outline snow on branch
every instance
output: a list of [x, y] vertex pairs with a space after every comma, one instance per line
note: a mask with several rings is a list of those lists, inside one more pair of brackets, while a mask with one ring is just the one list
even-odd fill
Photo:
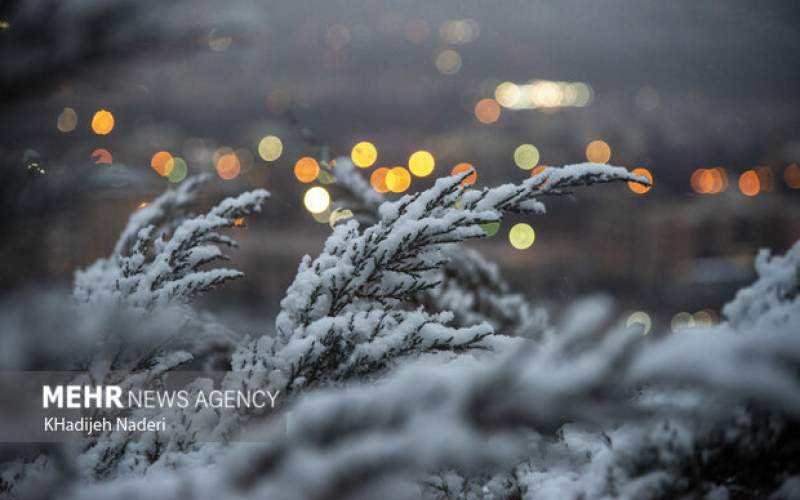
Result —
[[[680, 444], [680, 434], [673, 437], [675, 449], [655, 450], [662, 455], [649, 455], [646, 446], [667, 446], [668, 438], [655, 443], [657, 432], [678, 432], [688, 424], [697, 432], [731, 420], [731, 409], [746, 403], [755, 409], [784, 411], [800, 417], [800, 387], [792, 370], [800, 365], [800, 338], [791, 331], [744, 333], [712, 328], [651, 341], [634, 328], [602, 334], [596, 323], [602, 320], [603, 303], [589, 302], [576, 307], [559, 335], [547, 335], [539, 346], [480, 360], [466, 357], [443, 364], [430, 360], [411, 363], [380, 382], [309, 394], [292, 407], [287, 426], [278, 421], [251, 429], [247, 446], [231, 449], [214, 468], [166, 474], [154, 473], [146, 478], [80, 490], [81, 498], [107, 498], [114, 495], [153, 500], [170, 497], [179, 491], [193, 498], [271, 498], [290, 499], [397, 498], [418, 496], [417, 482], [433, 471], [454, 470], [476, 477], [518, 467], [515, 488], [539, 493], [533, 497], [556, 498], [567, 491], [592, 498], [605, 495], [647, 499], [679, 486], [681, 461], [691, 459], [694, 447]], [[697, 362], [698, 353], [715, 352], [713, 360]], [[687, 387], [695, 395], [682, 401], [676, 395]], [[585, 477], [568, 468], [583, 463]], [[652, 469], [640, 468], [649, 459]]]
[[226, 268], [200, 269], [204, 265], [227, 258], [219, 246], [236, 246], [236, 241], [219, 232], [223, 229], [234, 226], [236, 219], [260, 211], [261, 204], [270, 195], [262, 188], [224, 200], [205, 214], [184, 217], [181, 213], [194, 199], [196, 188], [208, 178], [202, 176], [186, 180], [177, 190], [167, 192], [133, 215], [118, 241], [113, 254], [108, 259], [100, 259], [85, 270], [76, 272], [73, 294], [77, 301], [90, 302], [109, 300], [147, 309], [174, 301], [185, 301], [193, 296], [210, 290], [229, 280], [241, 277], [241, 271]]
[[[486, 322], [499, 332], [514, 336], [538, 337], [548, 326], [548, 315], [544, 308], [533, 308], [521, 294], [512, 293], [510, 285], [504, 280], [496, 264], [488, 260], [477, 251], [453, 245], [443, 248], [442, 253], [446, 260], [438, 276], [439, 285], [416, 295], [412, 300], [432, 311], [450, 311], [454, 314], [453, 325], [471, 326]], [[344, 188], [357, 206], [352, 208], [359, 213], [367, 213], [369, 222], [375, 222], [379, 217], [378, 208], [386, 200], [382, 195], [374, 191], [358, 172], [348, 158], [342, 157], [335, 161], [333, 171], [337, 184]]]

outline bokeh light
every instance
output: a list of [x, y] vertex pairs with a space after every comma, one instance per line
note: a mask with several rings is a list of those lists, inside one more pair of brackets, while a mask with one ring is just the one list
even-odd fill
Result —
[[302, 157], [295, 163], [294, 172], [295, 177], [301, 182], [306, 183], [310, 183], [317, 179], [320, 172], [318, 161], [311, 157]]
[[353, 217], [352, 211], [348, 209], [343, 209], [337, 208], [331, 212], [328, 222], [332, 229], [338, 221], [342, 220], [346, 220]]
[[239, 176], [241, 169], [241, 165], [239, 159], [235, 153], [227, 153], [220, 156], [219, 157], [216, 163], [216, 170], [219, 177], [225, 180], [232, 180]]
[[477, 180], [477, 172], [474, 166], [468, 163], [464, 162], [458, 164], [453, 167], [451, 171], [451, 175], [456, 175], [461, 174], [465, 172], [472, 171], [472, 174], [464, 178], [461, 182], [461, 186], [473, 185]]
[[756, 196], [760, 191], [760, 181], [757, 173], [753, 170], [747, 170], [740, 175], [738, 182], [739, 189], [742, 194], [749, 197]]
[[443, 42], [452, 45], [463, 45], [476, 40], [479, 34], [479, 24], [473, 19], [463, 19], [459, 20], [447, 20], [442, 23], [439, 28], [439, 35]]
[[701, 310], [696, 312], [693, 316], [694, 323], [696, 327], [707, 327], [713, 325], [713, 320], [712, 316], [709, 312], [705, 310]]
[[641, 325], [643, 329], [643, 334], [647, 334], [651, 329], [652, 325], [652, 321], [650, 317], [646, 312], [642, 311], [637, 311], [630, 314], [626, 321], [626, 327], [631, 327], [634, 325]]
[[698, 193], [703, 194], [715, 194], [726, 190], [728, 186], [728, 182], [727, 173], [724, 168], [719, 167], [696, 169], [690, 178], [690, 183], [693, 190]]
[[759, 181], [759, 187], [761, 192], [771, 192], [774, 186], [774, 177], [772, 171], [769, 167], [765, 166], [761, 166], [756, 169], [756, 173], [758, 177]]
[[57, 129], [62, 132], [67, 133], [72, 131], [76, 128], [78, 121], [77, 114], [74, 109], [69, 107], [65, 107], [59, 115], [57, 119]]
[[425, 177], [432, 173], [435, 166], [435, 161], [433, 155], [427, 151], [422, 150], [414, 152], [409, 158], [409, 162], [408, 163], [410, 171], [417, 177]]
[[531, 144], [521, 144], [515, 150], [513, 156], [515, 164], [521, 169], [528, 170], [535, 168], [538, 163], [540, 158], [540, 154], [537, 148]]
[[800, 166], [794, 163], [787, 166], [784, 171], [784, 179], [787, 186], [792, 189], [800, 189]]
[[304, 198], [304, 204], [307, 210], [313, 214], [320, 214], [324, 212], [329, 208], [331, 199], [328, 191], [324, 188], [319, 186], [315, 186], [306, 191]]
[[519, 250], [523, 250], [529, 248], [535, 242], [535, 232], [529, 224], [523, 223], [517, 223], [509, 230], [509, 241], [513, 247]]
[[94, 114], [91, 123], [91, 127], [94, 132], [99, 135], [107, 135], [114, 129], [115, 121], [113, 114], [107, 110], [101, 109]]
[[494, 95], [497, 102], [502, 106], [508, 108], [514, 108], [519, 103], [521, 96], [520, 87], [514, 83], [506, 81], [498, 85], [495, 90]]
[[435, 59], [435, 66], [439, 72], [445, 75], [452, 75], [457, 73], [461, 69], [462, 63], [461, 56], [455, 50], [449, 49], [445, 49], [438, 53]]
[[499, 231], [501, 224], [498, 220], [497, 222], [492, 222], [479, 225], [485, 233], [487, 237], [491, 237], [495, 235]]
[[366, 141], [358, 142], [352, 149], [351, 154], [351, 159], [355, 165], [361, 168], [367, 168], [373, 165], [377, 159], [378, 155], [378, 151], [374, 144]]
[[585, 153], [588, 161], [595, 163], [606, 163], [610, 160], [611, 154], [611, 148], [605, 141], [597, 139], [591, 142], [587, 145]]
[[170, 172], [169, 168], [172, 164], [168, 162], [172, 159], [172, 155], [166, 151], [159, 151], [154, 154], [151, 159], [150, 164], [153, 169], [162, 177], [168, 176]]
[[653, 183], [653, 177], [650, 171], [643, 167], [638, 167], [633, 170], [632, 173], [639, 176], [644, 177], [650, 182], [650, 186], [645, 186], [635, 182], [630, 181], [626, 183], [631, 191], [637, 194], [642, 194], [646, 193], [651, 190]]
[[675, 314], [671, 320], [670, 325], [672, 332], [678, 332], [685, 329], [695, 327], [695, 322], [693, 316], [687, 312], [680, 312]]
[[546, 167], [545, 165], [537, 165], [531, 172], [531, 177], [533, 177], [543, 172], [545, 172], [544, 171]]
[[178, 183], [185, 179], [187, 175], [188, 171], [188, 167], [186, 161], [179, 157], [172, 157], [167, 163], [167, 169], [169, 172], [168, 177], [169, 181], [174, 183]]
[[386, 177], [390, 169], [386, 167], [380, 167], [373, 171], [370, 177], [370, 183], [374, 190], [380, 193], [385, 193], [389, 191], [389, 190], [386, 184]]
[[475, 116], [478, 121], [484, 124], [491, 124], [496, 122], [499, 118], [501, 114], [501, 109], [499, 104], [494, 99], [486, 98], [477, 102], [474, 109]]
[[258, 147], [258, 155], [265, 161], [275, 161], [280, 157], [283, 151], [283, 145], [281, 139], [273, 135], [264, 136], [259, 142]]
[[98, 148], [91, 153], [91, 157], [95, 164], [105, 164], [109, 165], [113, 163], [113, 159], [112, 155], [108, 149], [102, 148]]
[[385, 179], [385, 184], [389, 191], [397, 193], [405, 192], [410, 186], [411, 182], [411, 173], [403, 167], [398, 166], [390, 169], [386, 174]]

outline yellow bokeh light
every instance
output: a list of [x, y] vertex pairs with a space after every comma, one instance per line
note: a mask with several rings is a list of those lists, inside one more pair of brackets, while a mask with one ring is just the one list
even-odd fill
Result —
[[435, 66], [439, 72], [445, 75], [452, 75], [456, 73], [461, 69], [462, 63], [461, 55], [453, 49], [446, 49], [438, 53], [435, 60]]
[[749, 197], [755, 196], [760, 193], [761, 187], [760, 179], [754, 170], [749, 170], [742, 173], [738, 181], [738, 185], [741, 193]]
[[361, 168], [367, 168], [373, 165], [377, 159], [378, 155], [378, 151], [374, 144], [366, 141], [363, 141], [356, 144], [351, 151], [351, 159], [355, 165]]
[[320, 171], [318, 162], [313, 157], [303, 157], [297, 161], [294, 167], [294, 172], [295, 176], [300, 182], [307, 183], [312, 182], [318, 178]]
[[66, 133], [73, 131], [76, 127], [78, 122], [77, 114], [74, 109], [69, 107], [65, 107], [59, 115], [57, 121], [57, 127], [59, 131]]
[[521, 96], [521, 91], [519, 86], [511, 82], [503, 82], [496, 87], [494, 94], [496, 101], [502, 106], [506, 108], [513, 108], [519, 103]]
[[651, 173], [648, 169], [641, 167], [636, 168], [631, 172], [635, 175], [639, 176], [644, 177], [650, 182], [650, 186], [645, 186], [635, 182], [629, 181], [627, 184], [630, 190], [635, 193], [639, 194], [643, 194], [648, 192], [652, 188], [653, 182], [653, 177]]
[[540, 158], [540, 154], [537, 148], [531, 144], [522, 144], [515, 149], [513, 156], [515, 163], [520, 169], [529, 170], [534, 169], [538, 163]]
[[475, 116], [478, 121], [484, 124], [491, 124], [496, 122], [499, 118], [501, 114], [501, 109], [499, 104], [493, 99], [486, 98], [481, 100], [475, 105], [474, 112]]
[[265, 161], [275, 161], [280, 157], [283, 151], [283, 145], [281, 139], [272, 135], [263, 137], [259, 142], [258, 147], [258, 155]]
[[468, 163], [464, 162], [455, 165], [451, 171], [451, 175], [457, 175], [468, 171], [472, 171], [472, 174], [464, 178], [461, 182], [461, 186], [473, 185], [477, 180], [477, 172], [474, 166]]
[[604, 140], [594, 140], [588, 144], [585, 151], [587, 160], [594, 163], [606, 163], [610, 160], [611, 154], [611, 148]]
[[385, 177], [385, 183], [388, 190], [397, 193], [405, 192], [410, 186], [411, 182], [411, 174], [403, 167], [399, 167], [390, 168]]
[[629, 315], [626, 321], [626, 327], [630, 327], [634, 325], [641, 325], [643, 329], [643, 334], [647, 334], [651, 330], [652, 324], [651, 318], [646, 312], [642, 311], [636, 311]]
[[390, 169], [386, 167], [380, 167], [373, 171], [370, 177], [370, 183], [374, 190], [380, 193], [385, 193], [389, 191], [388, 187], [386, 185], [386, 177]]
[[331, 200], [328, 191], [324, 188], [319, 186], [315, 186], [306, 191], [304, 198], [304, 204], [307, 210], [313, 214], [320, 214], [324, 212], [328, 209]]
[[101, 109], [94, 114], [91, 123], [91, 127], [94, 132], [99, 135], [107, 135], [113, 130], [115, 123], [113, 114], [107, 110]]
[[535, 232], [529, 224], [523, 223], [513, 225], [509, 232], [509, 240], [512, 246], [517, 249], [522, 250], [529, 248], [535, 242]]
[[169, 167], [173, 164], [169, 163], [172, 158], [172, 156], [169, 152], [165, 151], [159, 151], [152, 156], [150, 163], [151, 167], [161, 176], [168, 176], [170, 173]]
[[414, 153], [409, 157], [409, 161], [408, 163], [410, 171], [417, 177], [424, 177], [430, 174], [433, 170], [435, 166], [435, 161], [433, 155], [427, 151], [422, 150]]
[[239, 159], [235, 153], [228, 153], [220, 156], [216, 163], [216, 170], [220, 178], [227, 180], [235, 179], [240, 174], [241, 166]]

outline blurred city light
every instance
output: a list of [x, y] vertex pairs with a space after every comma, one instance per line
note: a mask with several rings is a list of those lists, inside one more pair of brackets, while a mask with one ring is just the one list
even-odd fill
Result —
[[538, 163], [540, 158], [540, 154], [537, 148], [531, 144], [520, 144], [515, 150], [513, 154], [514, 162], [520, 169], [527, 170], [534, 169]]
[[693, 316], [687, 312], [679, 312], [673, 316], [670, 324], [672, 332], [674, 333], [678, 332], [687, 328], [692, 328], [695, 326], [695, 322]]
[[479, 225], [486, 234], [487, 237], [491, 237], [495, 235], [500, 229], [501, 224], [498, 220], [498, 222], [493, 222]]
[[457, 175], [471, 170], [472, 174], [464, 178], [461, 182], [461, 186], [473, 185], [477, 180], [477, 172], [474, 166], [466, 162], [462, 162], [454, 166], [451, 171], [451, 175]]
[[646, 312], [642, 311], [637, 311], [630, 314], [626, 321], [626, 327], [631, 327], [634, 325], [639, 325], [643, 327], [643, 334], [647, 334], [651, 330], [652, 324], [651, 318]]
[[239, 159], [235, 153], [231, 152], [232, 153], [226, 153], [221, 155], [216, 162], [216, 170], [219, 177], [225, 180], [231, 180], [236, 178], [240, 174], [241, 168]]
[[319, 186], [315, 186], [306, 191], [304, 198], [304, 204], [307, 210], [313, 214], [321, 214], [329, 207], [331, 199], [328, 191], [324, 188]]
[[645, 186], [641, 184], [631, 181], [627, 182], [629, 189], [633, 192], [637, 194], [642, 194], [646, 193], [652, 189], [653, 183], [653, 177], [650, 171], [643, 167], [633, 169], [632, 173], [639, 176], [644, 177], [650, 182], [650, 186]]
[[439, 28], [439, 33], [440, 37], [445, 43], [453, 45], [463, 45], [472, 42], [477, 39], [480, 31], [478, 23], [473, 19], [463, 19], [459, 20], [447, 20], [442, 23]]
[[77, 114], [74, 109], [69, 107], [65, 107], [59, 115], [57, 121], [57, 127], [59, 131], [66, 133], [73, 131], [76, 127], [78, 122]]
[[590, 142], [587, 146], [585, 152], [587, 160], [594, 163], [608, 163], [611, 156], [611, 147], [604, 141], [599, 139]]
[[389, 191], [397, 193], [405, 192], [410, 186], [411, 182], [411, 174], [404, 167], [398, 166], [388, 170], [385, 177], [385, 184]]
[[373, 165], [377, 159], [378, 155], [378, 151], [374, 144], [366, 141], [358, 142], [352, 149], [351, 154], [351, 159], [355, 165], [361, 168], [367, 168]]
[[519, 250], [523, 250], [529, 248], [535, 242], [535, 232], [529, 224], [523, 223], [517, 223], [509, 230], [509, 241], [513, 247]]
[[461, 55], [454, 50], [448, 48], [437, 53], [435, 60], [435, 66], [439, 72], [445, 75], [452, 75], [456, 73], [461, 69], [462, 63]]
[[298, 180], [303, 183], [310, 183], [317, 179], [320, 172], [320, 168], [318, 163], [313, 157], [302, 157], [294, 164], [294, 174], [297, 179]]
[[168, 176], [170, 172], [169, 168], [172, 164], [168, 162], [172, 159], [172, 155], [166, 151], [159, 151], [154, 154], [151, 159], [150, 164], [153, 169], [161, 176], [164, 177]]
[[501, 114], [501, 109], [499, 104], [494, 99], [484, 98], [477, 102], [474, 109], [475, 116], [478, 121], [484, 124], [491, 124], [496, 122], [499, 118]]
[[186, 178], [188, 170], [188, 165], [181, 157], [172, 157], [167, 162], [166, 168], [169, 172], [168, 176], [169, 182], [178, 183]]
[[774, 186], [774, 179], [772, 171], [769, 167], [765, 166], [761, 166], [756, 169], [756, 173], [758, 177], [760, 190], [762, 192], [771, 192]]
[[112, 153], [111, 155], [110, 151], [104, 148], [98, 148], [91, 153], [91, 157], [96, 164], [112, 164], [113, 160]]
[[91, 127], [94, 132], [99, 135], [107, 135], [114, 129], [115, 121], [113, 114], [107, 110], [101, 109], [94, 114], [91, 123]]
[[587, 83], [581, 82], [571, 82], [540, 80], [534, 80], [525, 84], [516, 84], [512, 82], [502, 82], [495, 89], [495, 97], [502, 106], [509, 109], [534, 109], [555, 110], [566, 107], [584, 107], [589, 105], [593, 98], [593, 91]]
[[385, 193], [389, 191], [389, 189], [386, 184], [386, 177], [390, 169], [386, 167], [379, 167], [373, 171], [370, 177], [370, 183], [375, 191], [381, 193]]
[[751, 197], [758, 195], [761, 188], [759, 178], [755, 170], [747, 170], [740, 175], [738, 182], [739, 189], [742, 194], [746, 196]]
[[264, 136], [259, 142], [258, 147], [258, 155], [265, 161], [275, 161], [281, 156], [283, 149], [283, 145], [281, 139], [273, 135]]
[[422, 150], [414, 152], [410, 157], [408, 163], [409, 169], [416, 177], [425, 177], [432, 173], [435, 166], [435, 161], [433, 155], [427, 151]]
[[787, 166], [784, 171], [784, 179], [786, 184], [789, 188], [796, 189], [800, 189], [800, 166], [794, 163]]

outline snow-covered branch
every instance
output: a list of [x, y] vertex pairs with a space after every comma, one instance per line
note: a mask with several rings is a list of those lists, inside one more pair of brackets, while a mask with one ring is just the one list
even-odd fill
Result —
[[224, 268], [205, 270], [200, 267], [213, 262], [228, 259], [219, 246], [236, 246], [235, 241], [219, 231], [234, 226], [236, 219], [260, 211], [260, 206], [269, 195], [265, 190], [259, 189], [226, 199], [205, 214], [185, 217], [180, 214], [194, 198], [195, 190], [208, 177], [200, 177], [188, 180], [176, 190], [167, 192], [133, 215], [118, 241], [113, 254], [108, 259], [100, 259], [85, 270], [76, 272], [73, 293], [77, 301], [96, 302], [108, 300], [146, 309], [176, 301], [180, 302], [212, 289], [229, 280], [242, 277], [241, 271]]

